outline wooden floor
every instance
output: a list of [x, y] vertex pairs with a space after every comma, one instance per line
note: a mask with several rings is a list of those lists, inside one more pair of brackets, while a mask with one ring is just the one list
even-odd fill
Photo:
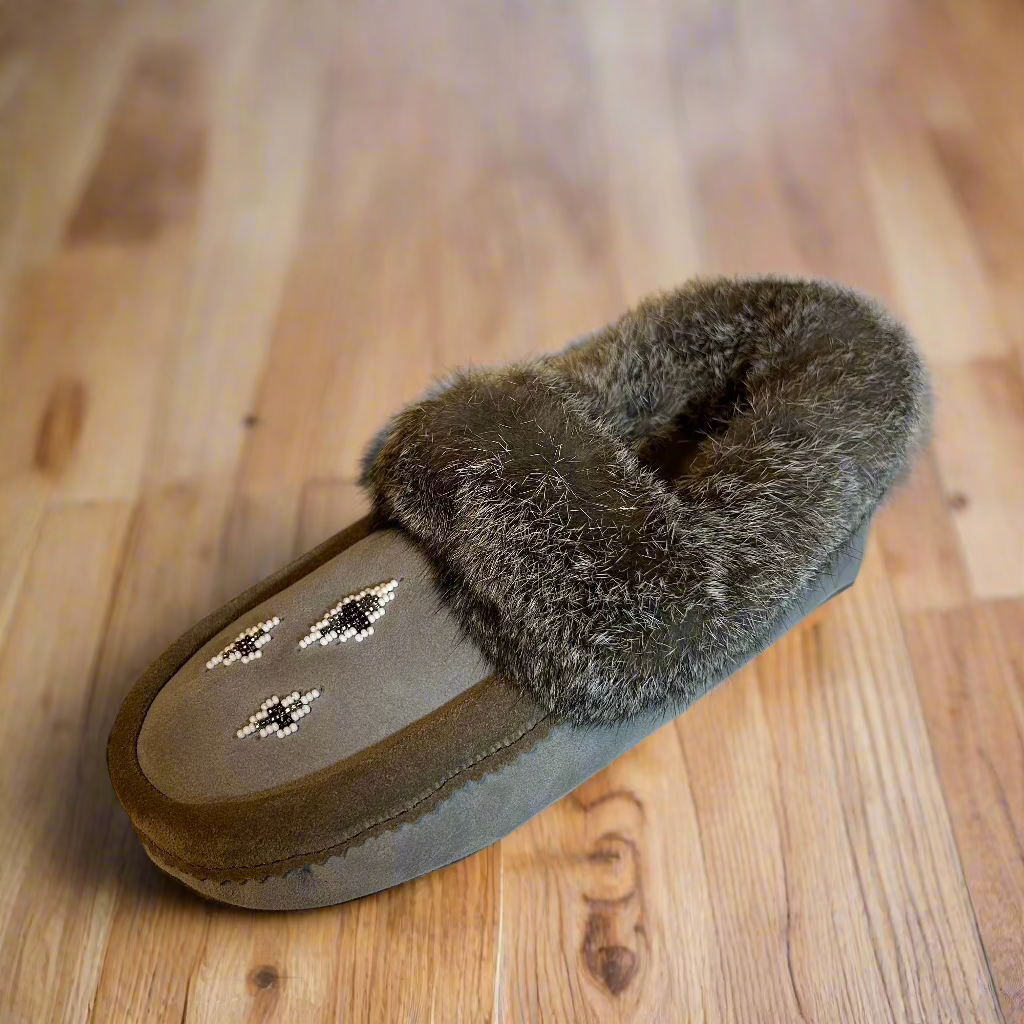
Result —
[[[0, 1017], [2, 1021], [804, 1021], [1024, 1022], [1024, 9], [1018, 0], [504, 0], [44, 0], [0, 4], [0, 854]], [[770, 271], [837, 277], [881, 296], [913, 327], [931, 361], [939, 400], [934, 443], [918, 472], [879, 520], [859, 584], [684, 716], [500, 844], [444, 871], [350, 906], [265, 917], [206, 905], [156, 874], [108, 786], [103, 744], [121, 699], [148, 662], [197, 617], [350, 520], [364, 504], [353, 483], [359, 449], [387, 415], [445, 368], [547, 350], [617, 314], [645, 293], [698, 273]]]

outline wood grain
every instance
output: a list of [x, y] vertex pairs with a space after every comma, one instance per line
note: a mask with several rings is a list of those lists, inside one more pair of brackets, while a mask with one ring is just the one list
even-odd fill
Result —
[[[239, 0], [90, 0], [0, 9], [0, 693], [11, 710], [0, 723], [0, 1020], [9, 1021], [872, 1021], [1024, 1021], [1024, 258], [1019, 240], [1024, 222], [1024, 15], [1015, 0], [837, 0], [504, 3]], [[360, 450], [389, 415], [447, 369], [549, 350], [615, 316], [632, 300], [694, 274], [774, 271], [837, 277], [882, 297], [906, 320], [932, 362], [937, 402], [932, 447], [879, 518], [861, 579], [722, 688], [498, 845], [426, 878], [346, 906], [293, 915], [256, 915], [202, 903], [153, 870], [110, 791], [104, 741], [124, 693], [163, 647], [209, 609], [361, 515], [367, 504], [356, 483]]]
[[961, 492], [945, 493], [932, 457], [928, 456], [921, 460], [901, 489], [898, 500], [882, 509], [876, 519], [874, 530], [884, 551], [890, 584], [900, 608], [905, 611], [961, 607], [969, 601], [970, 587], [963, 561], [963, 552], [953, 517], [971, 500]]
[[197, 95], [201, 89], [195, 53], [178, 46], [156, 46], [139, 52], [124, 84], [121, 100], [111, 115], [104, 148], [67, 227], [67, 241], [71, 246], [107, 242], [144, 242], [152, 240], [171, 224], [191, 219], [195, 214], [206, 155], [206, 135]]
[[500, 994], [501, 1018], [513, 1021], [556, 1020], [656, 1020], [668, 1018], [672, 1006], [685, 1007], [692, 1019], [714, 1019], [721, 992], [720, 950], [688, 773], [675, 731], [669, 725], [572, 794], [504, 840], [504, 910]]
[[1013, 358], [969, 360], [950, 368], [940, 367], [934, 371], [939, 402], [935, 427], [936, 458], [942, 480], [954, 498], [953, 513], [973, 593], [984, 598], [1011, 597], [1024, 591], [1024, 456], [1024, 380], [1017, 359]]
[[[0, 851], [5, 867], [0, 879], [0, 959], [8, 966], [0, 1006], [0, 1016], [18, 1021], [84, 1017], [97, 983], [112, 914], [111, 893], [96, 886], [80, 887], [75, 882], [82, 863], [96, 853], [88, 808], [103, 766], [88, 742], [97, 682], [97, 659], [119, 570], [129, 511], [124, 504], [93, 503], [84, 505], [56, 505], [46, 512], [0, 663], [0, 698], [9, 708], [30, 707], [31, 713], [5, 715], [2, 734], [5, 753], [3, 780], [4, 823]], [[110, 803], [108, 788], [102, 787], [103, 801]], [[53, 643], [53, 630], [60, 630], [60, 643]]]
[[1024, 603], [1016, 600], [939, 612], [920, 612], [907, 615], [907, 639], [918, 677], [941, 778], [962, 855], [963, 867], [1006, 1021], [1024, 1021], [1024, 969], [1016, 924], [1024, 918]]
[[216, 552], [227, 514], [226, 496], [222, 491], [178, 483], [150, 492], [137, 508], [96, 674], [95, 727], [88, 740], [90, 831], [93, 841], [79, 865], [82, 886], [108, 893], [112, 909], [99, 983], [93, 994], [93, 1016], [98, 1020], [148, 1019], [180, 1021], [185, 1014], [211, 924], [210, 907], [189, 898], [170, 882], [154, 874], [105, 778], [105, 740], [124, 692], [146, 667], [184, 628], [213, 608], [217, 567]]

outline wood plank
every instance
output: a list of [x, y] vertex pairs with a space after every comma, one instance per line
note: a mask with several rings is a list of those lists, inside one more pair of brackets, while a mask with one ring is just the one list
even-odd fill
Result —
[[[871, 948], [885, 1004], [866, 1018], [998, 1020], [982, 950], [978, 942], [944, 801], [931, 760], [925, 727], [880, 551], [873, 543], [856, 586], [830, 606], [827, 614], [758, 661], [783, 787], [782, 802], [799, 816], [801, 808], [815, 808], [814, 822], [803, 822], [805, 862], [794, 863], [790, 877], [799, 888], [810, 881], [803, 900], [809, 916], [819, 911], [824, 892], [837, 892], [843, 880], [857, 879], [844, 893], [848, 917], [855, 918], [862, 964]], [[829, 881], [829, 859], [819, 855], [825, 837], [841, 836], [843, 872]], [[804, 673], [814, 714], [794, 697], [794, 685]], [[826, 794], [813, 779], [825, 764], [831, 781]], [[804, 936], [809, 954], [822, 936]], [[836, 948], [836, 959], [847, 957], [845, 941]]]
[[[241, 481], [253, 491], [273, 490], [285, 483], [300, 485], [308, 477], [355, 477], [363, 447], [404, 399], [410, 400], [428, 384], [435, 364], [432, 352], [425, 342], [424, 287], [416, 265], [398, 258], [366, 266], [371, 254], [360, 253], [361, 271], [353, 267], [354, 250], [331, 240], [306, 241], [288, 280], [253, 412], [259, 421], [246, 446]], [[400, 251], [418, 261], [425, 239], [413, 226], [404, 228]], [[368, 217], [367, 232], [379, 240], [387, 236], [386, 221], [371, 229]], [[382, 271], [371, 285], [368, 268]], [[364, 237], [357, 227], [353, 236]]]
[[[276, 488], [283, 479], [300, 486], [307, 477], [354, 477], [364, 444], [397, 406], [422, 390], [435, 370], [438, 261], [429, 256], [438, 240], [435, 210], [426, 201], [420, 206], [411, 197], [430, 197], [435, 165], [426, 155], [434, 108], [427, 90], [410, 90], [406, 116], [395, 110], [392, 89], [395, 56], [384, 45], [390, 20], [371, 18], [356, 8], [348, 25], [328, 32], [325, 43], [332, 50], [322, 83], [323, 95], [310, 160], [307, 199], [297, 228], [298, 252], [284, 282], [266, 360], [251, 408], [259, 423], [246, 444], [243, 478], [255, 492]], [[349, 101], [358, 92], [360, 103]]]
[[[814, 813], [801, 813], [799, 808], [817, 808], [806, 791], [798, 794], [802, 802], [791, 804], [783, 789], [788, 783], [774, 748], [770, 721], [753, 672], [744, 672], [677, 722], [691, 780], [699, 831], [717, 926], [722, 934], [732, 937], [721, 952], [722, 986], [726, 994], [723, 1016], [730, 1020], [813, 1019], [823, 996], [839, 1015], [853, 1018], [862, 1010], [866, 1019], [885, 1019], [877, 979], [864, 970], [852, 979], [842, 969], [836, 946], [858, 945], [858, 927], [864, 928], [841, 899], [815, 903], [811, 895], [829, 891], [819, 876], [836, 872], [840, 877], [849, 869], [840, 840], [834, 837], [828, 847], [807, 845], [807, 833], [816, 832]], [[831, 967], [808, 978], [801, 967], [805, 946], [817, 940], [817, 952]], [[828, 777], [826, 762], [812, 759], [810, 769], [797, 777], [805, 786]], [[792, 724], [788, 723], [787, 743], [801, 749]], [[817, 869], [809, 871], [807, 862], [817, 858]]]
[[709, 883], [689, 775], [674, 727], [669, 724], [574, 792], [502, 841], [504, 859], [502, 949], [499, 980], [501, 1019], [511, 1021], [558, 1020], [590, 1021], [686, 1019], [722, 1020], [730, 996], [721, 969], [722, 945], [713, 910], [714, 892]]
[[887, 37], [915, 43], [904, 47], [885, 80], [884, 95], [898, 94], [900, 105], [910, 107], [921, 144], [931, 151], [972, 234], [984, 269], [989, 292], [1005, 338], [1024, 354], [1021, 324], [1021, 263], [1013, 239], [1020, 226], [1020, 209], [1014, 198], [1016, 181], [1024, 164], [1024, 132], [1018, 115], [1020, 98], [1024, 97], [1024, 80], [1014, 62], [999, 59], [1016, 48], [1024, 26], [1014, 6], [996, 2], [979, 5], [944, 4], [943, 17], [930, 17], [923, 8], [902, 10], [900, 29]]
[[144, 471], [147, 433], [154, 418], [154, 400], [167, 347], [171, 340], [186, 267], [187, 237], [178, 235], [155, 247], [86, 249], [60, 254], [25, 279], [11, 329], [15, 338], [0, 376], [0, 428], [6, 440], [0, 455], [0, 474], [8, 479], [37, 477], [53, 496], [81, 500], [134, 498]]
[[873, 529], [883, 551], [889, 580], [897, 604], [901, 611], [935, 610], [962, 606], [970, 601], [970, 588], [954, 519], [956, 512], [969, 499], [959, 491], [947, 496], [938, 477], [933, 454], [925, 457], [876, 518]]
[[[6, 319], [7, 299], [15, 294], [20, 273], [59, 250], [67, 221], [102, 142], [108, 116], [117, 100], [126, 63], [131, 59], [137, 9], [124, 8], [105, 0], [84, 7], [64, 9], [60, 18], [38, 17], [37, 11], [19, 19], [14, 13], [21, 5], [8, 5], [5, 11], [3, 63], [19, 62], [15, 94], [0, 118], [0, 324]], [[5, 24], [13, 16], [17, 24]]]
[[937, 765], [949, 805], [953, 826], [975, 912], [1005, 1020], [1017, 1024], [1024, 1020], [1024, 951], [1021, 944], [1020, 923], [1024, 918], [1024, 602], [1017, 600], [995, 604], [986, 602], [970, 608], [907, 614], [903, 620]]
[[157, 483], [203, 475], [222, 478], [233, 473], [246, 437], [245, 418], [250, 415], [302, 213], [316, 121], [321, 69], [314, 48], [303, 50], [309, 23], [299, 19], [292, 30], [283, 11], [268, 11], [268, 4], [251, 4], [234, 18], [231, 7], [214, 7], [223, 36], [216, 50], [216, 73], [210, 72], [206, 98], [209, 138], [206, 181], [199, 209], [199, 230], [187, 293], [180, 304], [176, 348], [165, 369], [163, 391], [156, 411], [161, 427], [150, 439], [147, 479]]
[[1001, 131], [1005, 123], [982, 128], [972, 116], [968, 123], [940, 124], [931, 127], [932, 144], [946, 176], [973, 230], [1003, 333], [1015, 347], [1019, 357], [1024, 360], [1024, 264], [1017, 241], [1024, 232], [1024, 207], [1017, 200], [1017, 186], [1024, 169], [1024, 148], [1017, 154]]
[[337, 981], [332, 1020], [357, 1022], [372, 1019], [390, 1020], [474, 1022], [494, 1019], [495, 980], [501, 927], [502, 855], [498, 844], [458, 863], [401, 886], [335, 909], [342, 931], [336, 947]]
[[535, 70], [505, 102], [514, 173], [512, 183], [520, 228], [526, 296], [532, 315], [532, 335], [527, 342], [532, 351], [550, 351], [620, 315], [626, 305], [615, 255], [616, 238], [610, 203], [610, 184], [604, 126], [591, 98], [600, 78], [588, 49], [577, 43], [587, 29], [581, 6], [563, 9], [540, 7], [521, 26], [516, 39], [519, 58]]
[[311, 480], [304, 487], [299, 517], [299, 522], [292, 554], [296, 557], [309, 550], [362, 517], [370, 509], [366, 493], [355, 482], [336, 480]]
[[0, 625], [10, 616], [18, 585], [48, 502], [64, 500], [133, 500], [141, 480], [160, 369], [171, 337], [186, 265], [187, 237], [179, 232], [155, 247], [90, 249], [61, 253], [25, 276], [7, 329], [10, 342], [0, 356], [0, 517]]
[[44, 482], [36, 480], [18, 480], [0, 484], [0, 636], [5, 636], [29, 565], [46, 507], [48, 488]]
[[1024, 595], [1024, 446], [1024, 377], [1015, 358], [1004, 359], [975, 360], [948, 367], [942, 364], [933, 368], [937, 397], [934, 450], [945, 492], [950, 495], [954, 522], [959, 535], [973, 595], [984, 598]]
[[[681, 718], [505, 841], [502, 1007], [508, 1019], [658, 1019], [658, 1008], [670, 1006], [685, 1019], [744, 1020], [815, 1019], [825, 1016], [870, 1020], [998, 1019], [939, 786], [927, 757], [928, 743], [880, 557], [873, 553], [861, 584]], [[943, 965], [936, 971], [907, 970], [909, 963]], [[647, 907], [646, 892], [661, 893], [659, 904]]]
[[[785, 70], [800, 66], [799, 78], [788, 83], [784, 97], [758, 92], [757, 105], [767, 129], [765, 176], [774, 180], [793, 242], [810, 275], [840, 281], [887, 300], [892, 286], [881, 253], [881, 240], [861, 164], [860, 144], [834, 55], [823, 43], [811, 17], [806, 16], [802, 0], [794, 0], [787, 29], [794, 52], [782, 62]], [[756, 50], [760, 45], [758, 35], [750, 32], [746, 45]], [[837, 32], [839, 27], [829, 22], [829, 34]]]
[[893, 604], [874, 548], [855, 588], [761, 657], [754, 665], [760, 691], [743, 690], [743, 679], [734, 680], [679, 721], [720, 929], [733, 938], [722, 956], [737, 1019], [841, 1018], [881, 1020], [998, 1019], [938, 782], [928, 759], [928, 743]]
[[875, 293], [884, 292], [885, 280], [876, 256], [877, 239], [856, 157], [856, 142], [834, 70], [817, 38], [808, 43], [810, 15], [798, 12], [799, 3], [747, 7], [739, 14], [712, 3], [694, 5], [687, 15], [680, 45], [686, 57], [673, 66], [686, 146], [691, 155], [696, 208], [703, 238], [703, 264], [709, 272], [731, 274], [788, 273], [839, 278]]
[[103, 149], [68, 224], [66, 236], [69, 245], [151, 242], [173, 224], [191, 221], [196, 215], [207, 150], [206, 123], [201, 114], [199, 67], [196, 52], [178, 43], [144, 47], [135, 57], [110, 122]]
[[309, 1023], [338, 1021], [332, 1005], [341, 966], [338, 959], [339, 913], [334, 908], [297, 915], [266, 914], [226, 908], [210, 915], [209, 929], [202, 952], [190, 978], [187, 1005], [182, 1009], [182, 1021], [235, 1021], [300, 1020]]
[[103, 746], [87, 726], [98, 682], [97, 657], [122, 554], [129, 509], [117, 502], [59, 505], [45, 514], [18, 605], [0, 657], [0, 698], [8, 708], [25, 708], [25, 714], [7, 714], [1, 724], [4, 826], [0, 831], [0, 852], [5, 867], [0, 877], [0, 957], [9, 967], [0, 981], [0, 1018], [18, 1021], [84, 1019], [99, 975], [113, 908], [110, 890], [95, 886], [82, 864], [91, 843], [88, 807], [112, 802], [102, 756]]
[[79, 868], [92, 886], [105, 893], [111, 904], [109, 935], [105, 936], [102, 969], [94, 984], [92, 1010], [95, 1020], [184, 1020], [207, 938], [212, 908], [163, 875], [149, 862], [111, 790], [102, 753], [117, 709], [132, 684], [167, 645], [214, 606], [216, 553], [226, 516], [227, 494], [201, 486], [177, 484], [153, 493], [140, 502], [100, 658], [90, 731], [95, 791], [82, 794], [86, 810]]
[[851, 94], [851, 103], [860, 136], [868, 192], [874, 208], [897, 311], [904, 317], [935, 364], [971, 358], [1007, 356], [1011, 347], [1000, 325], [976, 240], [933, 146], [918, 122], [917, 112], [900, 103], [900, 96], [879, 92]]
[[652, 292], [677, 286], [697, 272], [700, 257], [683, 135], [673, 90], [673, 77], [664, 41], [678, 12], [673, 5], [658, 3], [629, 8], [613, 3], [596, 3], [583, 6], [584, 26], [592, 61], [602, 70], [594, 79], [601, 116], [598, 133], [607, 166], [611, 230], [624, 302], [633, 304]]
[[256, 494], [249, 492], [243, 485], [233, 500], [223, 536], [219, 545], [216, 600], [221, 603], [231, 600], [241, 592], [291, 561], [300, 510], [300, 494], [296, 488], [283, 485], [266, 493]]
[[[192, 52], [174, 47], [154, 46], [143, 49], [121, 84], [104, 145], [72, 221], [70, 251], [60, 252], [24, 276], [5, 334], [9, 337], [0, 371], [0, 427], [9, 439], [0, 455], [3, 476], [39, 477], [57, 495], [79, 499], [133, 497], [137, 491], [159, 369], [171, 334], [189, 252], [189, 232], [176, 225], [186, 220], [198, 187], [203, 140], [195, 93], [198, 89]], [[170, 191], [146, 191], [163, 174], [171, 184]], [[182, 154], [190, 177], [178, 182]], [[104, 244], [129, 240], [130, 246]], [[25, 479], [24, 488], [38, 485]]]

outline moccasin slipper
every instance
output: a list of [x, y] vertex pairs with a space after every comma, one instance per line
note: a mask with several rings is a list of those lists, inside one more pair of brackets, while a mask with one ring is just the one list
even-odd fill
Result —
[[499, 369], [458, 373], [394, 418], [373, 443], [363, 465], [374, 512], [207, 617], [169, 648], [128, 695], [109, 739], [108, 760], [113, 785], [152, 861], [207, 898], [251, 908], [294, 909], [339, 903], [400, 883], [475, 852], [507, 834], [675, 716], [826, 600], [854, 582], [872, 516], [921, 443], [930, 410], [926, 371], [907, 332], [875, 302], [835, 284], [771, 279], [699, 281], [651, 300], [560, 353]]

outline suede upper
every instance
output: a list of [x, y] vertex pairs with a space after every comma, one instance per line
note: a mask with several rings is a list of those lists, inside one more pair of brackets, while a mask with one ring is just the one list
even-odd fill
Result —
[[[174, 674], [153, 700], [138, 739], [139, 766], [157, 789], [173, 799], [194, 803], [234, 799], [292, 783], [354, 755], [400, 731], [465, 693], [493, 671], [475, 648], [461, 636], [456, 622], [437, 600], [426, 561], [407, 536], [393, 530], [377, 530], [287, 587], [274, 593], [212, 637]], [[394, 601], [367, 641], [299, 649], [297, 641], [324, 610], [346, 594], [394, 576], [400, 578]], [[240, 740], [235, 731], [271, 696], [315, 689], [322, 693], [294, 736], [266, 743], [257, 734]], [[207, 661], [245, 626], [273, 616], [280, 619], [258, 661], [206, 669]]]
[[363, 471], [380, 516], [402, 524], [431, 556], [445, 601], [495, 666], [557, 713], [579, 723], [622, 721], [673, 698], [690, 701], [736, 656], [762, 645], [789, 604], [874, 511], [904, 469], [927, 429], [929, 393], [924, 367], [906, 330], [872, 300], [833, 284], [769, 279], [699, 282], [654, 298], [564, 353], [495, 371], [460, 373], [429, 397], [398, 415], [369, 452]]
[[[143, 762], [161, 783], [178, 773], [179, 767], [159, 763], [168, 760], [203, 762], [210, 755], [192, 743], [189, 716], [182, 718], [176, 744], [146, 750], [144, 727], [156, 700], [178, 672], [225, 631], [230, 635], [253, 618], [256, 608], [293, 587], [305, 587], [318, 570], [374, 535], [375, 522], [367, 516], [201, 620], [162, 654], [126, 697], [109, 738], [107, 755], [111, 780], [148, 852], [164, 866], [194, 878], [244, 883], [286, 873], [337, 856], [372, 837], [418, 820], [467, 783], [498, 770], [547, 735], [552, 717], [515, 687], [493, 674], [464, 688], [455, 698], [382, 739], [367, 736], [368, 743], [347, 757], [340, 743], [333, 763], [319, 764], [312, 757], [307, 771], [267, 789], [264, 757], [287, 752], [289, 742], [298, 756], [306, 746], [303, 730], [285, 740], [236, 739], [237, 716], [251, 710], [251, 697], [237, 700], [238, 709], [216, 714], [226, 742], [254, 758], [251, 771], [241, 761], [235, 765], [237, 794], [228, 798], [210, 792], [206, 783], [184, 794], [189, 775], [179, 774], [174, 796], [163, 791], [143, 769]], [[261, 661], [223, 670], [249, 674], [258, 686], [273, 685], [274, 674]], [[205, 688], [222, 686], [216, 669], [192, 681], [197, 701]], [[332, 684], [322, 699], [347, 704], [344, 694]], [[365, 682], [368, 693], [380, 692], [379, 677]], [[292, 659], [308, 653], [292, 649]]]

